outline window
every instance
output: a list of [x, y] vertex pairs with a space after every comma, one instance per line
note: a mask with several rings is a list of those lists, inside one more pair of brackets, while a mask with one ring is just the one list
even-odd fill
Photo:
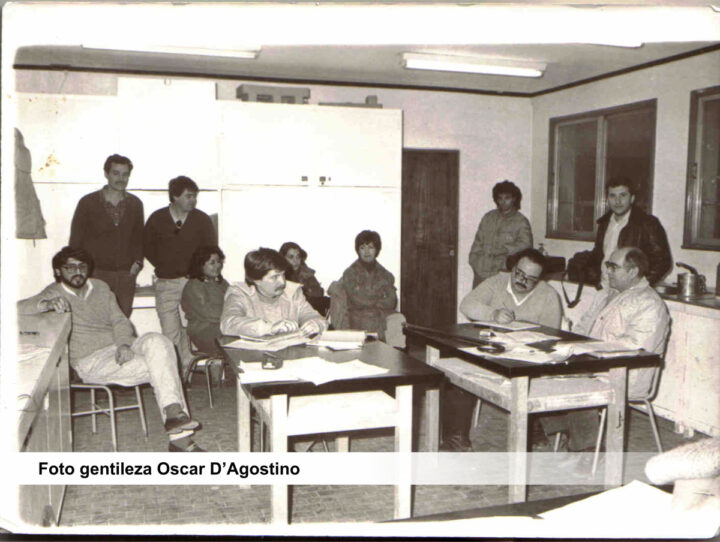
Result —
[[564, 117], [550, 119], [550, 142], [547, 231], [549, 238], [595, 240], [596, 221], [606, 212], [605, 184], [615, 176], [624, 176], [634, 180], [638, 188], [635, 204], [650, 213], [652, 204], [653, 169], [655, 136], [656, 100]]
[[683, 248], [714, 250], [720, 250], [720, 86], [711, 88], [693, 91], [691, 97], [685, 223]]

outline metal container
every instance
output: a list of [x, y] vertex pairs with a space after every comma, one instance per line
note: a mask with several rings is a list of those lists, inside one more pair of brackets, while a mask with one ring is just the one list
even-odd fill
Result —
[[685, 298], [695, 298], [705, 293], [705, 276], [688, 273], [680, 273], [678, 276], [678, 296]]

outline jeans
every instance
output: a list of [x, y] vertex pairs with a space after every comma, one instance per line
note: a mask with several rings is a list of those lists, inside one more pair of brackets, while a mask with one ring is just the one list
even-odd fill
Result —
[[73, 360], [72, 365], [78, 375], [85, 383], [102, 384], [118, 384], [124, 386], [133, 386], [146, 383], [151, 383], [164, 422], [165, 418], [164, 408], [175, 403], [180, 404], [184, 412], [189, 414], [177, 368], [176, 355], [172, 344], [169, 339], [158, 333], [146, 333], [134, 341], [131, 347], [134, 353], [133, 359], [120, 365], [115, 360], [116, 345], [109, 345], [77, 360]]
[[190, 350], [189, 341], [186, 330], [181, 321], [180, 312], [180, 305], [183, 289], [187, 282], [187, 278], [178, 278], [174, 279], [157, 279], [155, 286], [156, 309], [163, 335], [170, 339], [177, 349], [182, 369], [187, 368], [191, 362], [193, 357]]

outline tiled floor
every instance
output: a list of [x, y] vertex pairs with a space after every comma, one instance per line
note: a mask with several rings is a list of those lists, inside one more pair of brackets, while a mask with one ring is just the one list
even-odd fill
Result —
[[[156, 525], [200, 523], [210, 525], [260, 523], [268, 522], [270, 515], [270, 486], [255, 486], [245, 489], [232, 486], [69, 486], [67, 490], [61, 521], [61, 526], [114, 525]], [[299, 486], [292, 489], [291, 521], [295, 523], [381, 521], [392, 520], [393, 488], [389, 486]], [[203, 423], [203, 429], [196, 435], [196, 441], [209, 451], [231, 452], [237, 449], [236, 403], [234, 386], [230, 385], [215, 390], [215, 408], [210, 410], [203, 375], [196, 375], [194, 385], [187, 393], [193, 416]], [[508, 489], [503, 486], [419, 486], [415, 491], [413, 515], [422, 515], [506, 503]], [[118, 413], [119, 446], [121, 451], [149, 452], [166, 450], [167, 440], [162, 429], [159, 413], [151, 390], [147, 387], [144, 392], [150, 435], [146, 441], [142, 437], [137, 412]], [[474, 451], [503, 451], [507, 440], [507, 415], [490, 405], [484, 405], [479, 425], [471, 433]], [[74, 420], [74, 445], [77, 452], [111, 452], [108, 421], [101, 420], [98, 434], [91, 434], [89, 417]], [[647, 417], [633, 410], [629, 420], [628, 451], [653, 451], [655, 446]], [[393, 437], [389, 430], [354, 434], [351, 443], [354, 451], [392, 451]], [[529, 486], [528, 498], [532, 500], [602, 489], [597, 486]], [[669, 449], [688, 441], [673, 433], [670, 421], [659, 419], [664, 448]], [[323, 446], [318, 442], [312, 452], [324, 453]], [[77, 400], [86, 401], [84, 393], [77, 396]]]

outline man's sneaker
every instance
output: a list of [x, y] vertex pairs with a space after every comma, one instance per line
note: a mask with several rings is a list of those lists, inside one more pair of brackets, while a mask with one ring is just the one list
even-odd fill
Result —
[[169, 452], [206, 452], [206, 450], [202, 448], [193, 441], [190, 441], [190, 444], [185, 447], [178, 446], [171, 441], [168, 448]]
[[171, 434], [176, 434], [184, 431], [197, 430], [200, 426], [199, 422], [192, 419], [185, 413], [182, 413], [178, 416], [166, 419], [164, 426], [166, 433]]
[[439, 447], [440, 451], [459, 452], [472, 452], [472, 447], [471, 443], [468, 438], [458, 434], [454, 434], [443, 440]]

